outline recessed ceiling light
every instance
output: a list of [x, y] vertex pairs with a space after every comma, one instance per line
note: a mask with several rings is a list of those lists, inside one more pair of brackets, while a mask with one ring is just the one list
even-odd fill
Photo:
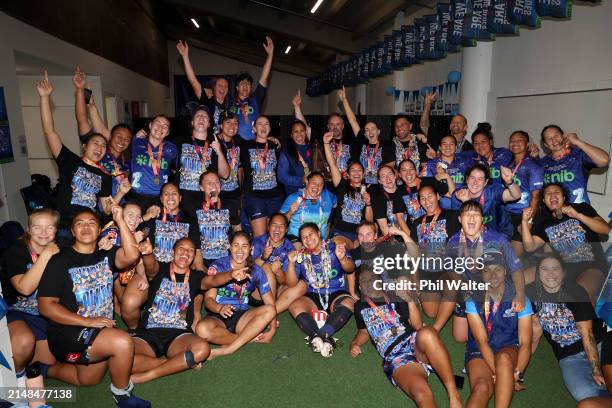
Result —
[[317, 0], [316, 4], [315, 4], [311, 10], [311, 14], [314, 14], [322, 3], [324, 1], [322, 0]]
[[288, 45], [285, 51], [285, 54], [288, 54], [290, 51], [292, 47], [290, 44], [289, 47]]
[[191, 18], [191, 21], [196, 28], [199, 29], [200, 26], [199, 25], [197, 21], [193, 18]]

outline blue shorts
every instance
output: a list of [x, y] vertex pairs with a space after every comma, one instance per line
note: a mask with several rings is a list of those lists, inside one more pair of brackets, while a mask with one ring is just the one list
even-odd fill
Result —
[[249, 220], [253, 220], [265, 217], [270, 217], [279, 211], [284, 201], [284, 197], [260, 198], [261, 197], [244, 196], [243, 203], [243, 209]]
[[48, 321], [43, 317], [38, 315], [34, 315], [22, 312], [21, 311], [9, 310], [6, 316], [7, 318], [7, 323], [9, 324], [16, 321], [24, 321], [32, 331], [36, 340], [36, 341], [45, 340], [47, 339], [47, 329]]
[[415, 345], [417, 332], [415, 331], [395, 345], [391, 351], [384, 357], [382, 365], [385, 373], [394, 386], [398, 386], [393, 379], [393, 375], [396, 370], [401, 367], [410, 364], [420, 364], [428, 377], [432, 370], [432, 367], [428, 364], [420, 361], [416, 358], [415, 351]]
[[338, 229], [334, 227], [331, 234], [331, 237], [340, 236], [342, 236], [349, 239], [353, 241], [357, 240], [357, 234], [354, 232], [343, 231]]
[[[467, 364], [470, 360], [478, 358], [483, 359], [483, 357], [480, 351], [476, 350], [472, 351], [468, 350], [466, 350], [464, 361], [465, 366], [467, 367]], [[492, 348], [493, 354], [495, 354], [500, 350], [503, 348], [509, 347], [513, 347], [518, 348], [519, 344], [507, 344], [509, 345], [504, 345], [496, 348]]]

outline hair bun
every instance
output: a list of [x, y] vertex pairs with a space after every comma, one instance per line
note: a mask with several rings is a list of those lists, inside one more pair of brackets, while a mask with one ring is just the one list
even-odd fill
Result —
[[490, 132], [492, 128], [491, 124], [487, 122], [481, 122], [477, 124], [477, 130], [485, 131], [486, 132]]

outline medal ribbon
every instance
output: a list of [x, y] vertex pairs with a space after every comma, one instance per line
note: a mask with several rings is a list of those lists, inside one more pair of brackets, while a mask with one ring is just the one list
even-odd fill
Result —
[[427, 235], [429, 235], [435, 225], [436, 222], [438, 218], [441, 213], [441, 209], [437, 208], [435, 211], [432, 219], [426, 231], [426, 220], [427, 216], [425, 215], [421, 223], [420, 230], [421, 236], [424, 240]]
[[161, 168], [162, 157], [163, 153], [163, 148], [164, 142], [162, 141], [158, 147], [157, 160], [155, 160], [150, 142], [148, 142], [148, 144], [147, 148], [152, 170], [154, 175], [158, 180], [159, 178], [159, 172]]
[[485, 311], [485, 319], [487, 332], [490, 337], [492, 331], [493, 323], [493, 319], [498, 310], [501, 302], [495, 302], [491, 297], [490, 301], [485, 300], [485, 305], [484, 303]]
[[205, 171], [206, 169], [206, 159], [209, 158], [208, 151], [209, 143], [207, 138], [205, 141], [203, 152], [202, 152], [194, 137], [192, 137], [193, 144], [194, 146], [199, 159], [200, 159], [202, 166], [202, 170]]

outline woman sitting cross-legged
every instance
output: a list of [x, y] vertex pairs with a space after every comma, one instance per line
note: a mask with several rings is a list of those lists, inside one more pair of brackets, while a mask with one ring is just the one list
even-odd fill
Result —
[[[230, 237], [230, 255], [217, 260], [209, 267], [208, 272], [209, 277], [214, 277], [225, 274], [231, 274], [233, 278], [220, 285], [215, 285], [205, 293], [205, 305], [208, 312], [207, 316], [200, 321], [196, 327], [196, 333], [202, 338], [211, 343], [224, 346], [213, 350], [209, 359], [233, 353], [252, 340], [262, 343], [270, 343], [276, 331], [276, 310], [274, 304], [274, 298], [266, 275], [260, 266], [255, 263], [251, 255], [251, 236], [239, 230]], [[248, 308], [249, 295], [257, 289], [265, 305], [254, 308]], [[263, 331], [269, 324], [269, 331]]]

